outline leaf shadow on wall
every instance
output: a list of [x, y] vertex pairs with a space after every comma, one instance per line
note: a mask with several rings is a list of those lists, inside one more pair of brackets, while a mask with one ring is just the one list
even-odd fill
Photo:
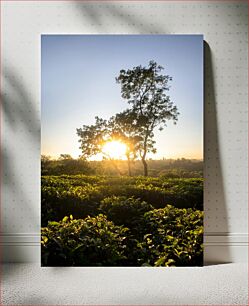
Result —
[[[205, 236], [211, 237], [228, 233], [228, 219], [226, 203], [226, 198], [224, 188], [224, 180], [222, 168], [221, 159], [219, 132], [217, 114], [217, 104], [215, 92], [213, 66], [211, 49], [207, 42], [204, 42], [204, 161], [205, 159], [204, 168], [204, 228]], [[224, 256], [224, 261], [220, 258], [220, 254], [215, 254], [217, 246], [208, 243], [204, 245], [204, 262], [208, 264], [231, 262], [231, 251], [228, 245], [223, 245], [222, 256]], [[210, 261], [210, 253], [212, 253], [212, 258]]]
[[83, 3], [76, 1], [75, 5], [77, 12], [81, 12], [83, 22], [86, 18], [89, 26], [90, 25], [94, 26], [94, 30], [99, 30], [97, 31], [108, 33], [108, 29], [106, 27], [106, 22], [109, 28], [110, 25], [110, 30], [113, 31], [116, 22], [120, 25], [124, 27], [124, 31], [127, 32], [127, 28], [132, 33], [132, 31], [136, 32], [133, 34], [156, 34], [165, 33], [166, 29], [164, 27], [160, 27], [151, 20], [148, 23], [148, 18], [145, 20], [141, 20], [141, 15], [134, 13], [133, 9], [128, 10], [124, 6], [118, 7], [114, 4], [101, 6], [101, 10], [98, 5], [94, 5]]
[[[2, 227], [2, 238], [7, 239], [7, 243], [19, 233], [37, 232], [40, 226], [39, 213], [39, 209], [37, 212], [38, 203], [34, 197], [34, 193], [39, 200], [40, 194], [38, 187], [40, 180], [40, 122], [37, 109], [35, 107], [34, 99], [27, 89], [21, 75], [13, 68], [9, 66], [2, 69], [2, 77], [3, 83], [1, 96], [2, 106], [3, 129], [5, 142], [1, 149], [2, 175], [3, 179], [2, 184]], [[8, 251], [18, 258], [26, 259], [27, 254], [23, 254], [23, 249], [14, 242], [5, 249], [3, 240], [3, 254]], [[37, 149], [37, 164], [34, 160], [34, 154]], [[5, 254], [9, 259], [11, 254]]]

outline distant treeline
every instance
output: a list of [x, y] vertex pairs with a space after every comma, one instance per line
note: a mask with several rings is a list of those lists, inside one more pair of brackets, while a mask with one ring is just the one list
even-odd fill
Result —
[[[47, 156], [42, 155], [41, 160], [41, 175], [59, 175], [66, 174], [71, 175], [75, 174], [96, 175], [128, 175], [127, 162], [123, 160], [112, 160], [92, 161], [88, 161], [84, 159], [74, 159], [69, 155], [63, 153], [59, 159], [52, 159]], [[148, 160], [149, 172], [149, 176], [159, 177], [160, 176], [172, 178], [195, 178], [203, 177], [203, 160], [194, 160], [182, 158], [180, 159], [170, 159], [152, 160]], [[143, 175], [143, 169], [140, 161], [132, 161], [132, 172], [134, 176]]]

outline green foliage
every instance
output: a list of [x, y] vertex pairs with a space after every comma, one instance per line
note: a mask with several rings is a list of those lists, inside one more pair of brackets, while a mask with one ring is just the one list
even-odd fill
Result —
[[190, 207], [202, 210], [203, 204], [203, 179], [172, 179], [144, 177], [122, 177], [92, 176], [78, 175], [72, 176], [64, 175], [62, 176], [46, 176], [42, 177], [42, 183], [41, 189], [42, 195], [42, 226], [46, 226], [47, 222], [53, 220], [60, 220], [66, 215], [73, 214], [75, 218], [83, 218], [88, 215], [93, 216], [99, 213], [99, 208], [101, 203], [105, 198], [113, 196], [120, 197], [132, 197], [146, 202], [156, 208], [163, 208], [167, 203], [179, 208], [188, 208]]
[[[95, 217], [87, 217], [83, 219], [74, 220], [72, 216], [63, 218], [60, 222], [50, 221], [47, 227], [42, 228], [42, 239], [41, 243], [42, 251], [42, 265], [47, 266], [56, 266], [60, 265], [69, 266], [166, 266], [189, 266], [202, 265], [203, 244], [203, 212], [191, 209], [178, 209], [169, 205], [162, 209], [154, 209], [139, 215], [137, 221], [129, 223], [129, 228], [117, 225], [113, 222], [108, 220], [106, 216], [101, 214]], [[131, 201], [127, 198], [127, 202]]]
[[109, 220], [113, 221], [116, 225], [124, 225], [128, 227], [134, 227], [135, 224], [141, 220], [145, 212], [152, 210], [153, 206], [149, 204], [144, 201], [140, 201], [140, 199], [136, 199], [132, 197], [128, 198], [124, 196], [112, 196], [106, 198], [102, 200], [100, 206], [100, 210], [107, 216]]
[[78, 184], [77, 175], [75, 180], [72, 180], [72, 186], [70, 180], [65, 179], [61, 179], [57, 177], [50, 177], [42, 178], [42, 226], [46, 225], [48, 221], [55, 220], [59, 220], [66, 215], [71, 214], [78, 218], [83, 218], [89, 215], [95, 215], [102, 197], [99, 187], [90, 183], [86, 181], [80, 182], [80, 186], [76, 185]]
[[93, 174], [97, 173], [95, 167], [85, 160], [81, 158], [82, 159], [73, 159], [67, 154], [61, 154], [60, 158], [57, 160], [51, 160], [50, 158], [46, 156], [42, 156], [41, 161], [41, 171], [42, 175], [58, 175], [69, 174], [67, 175], [74, 174]]
[[184, 208], [193, 207], [198, 209], [202, 209], [203, 205], [203, 179], [180, 179], [148, 178], [146, 179], [138, 178], [135, 184], [132, 189], [133, 195], [142, 199], [153, 205], [155, 208], [159, 208], [164, 207], [166, 203], [173, 205], [180, 208]]
[[47, 227], [42, 228], [41, 233], [41, 251], [42, 265], [47, 266], [119, 266], [124, 264], [126, 258], [125, 253], [127, 236], [126, 238], [128, 229], [121, 226], [114, 225], [113, 222], [107, 220], [105, 216], [101, 214], [94, 218], [88, 217], [81, 219], [73, 220], [72, 216], [68, 217], [64, 217], [62, 221], [58, 222], [49, 222]]
[[113, 177], [107, 176], [64, 175], [60, 176], [42, 176], [42, 259], [43, 265], [91, 265], [144, 266], [201, 265], [202, 261], [203, 209], [203, 179], [178, 179], [144, 177]]
[[189, 208], [190, 209], [178, 209], [168, 204], [165, 208], [155, 210], [145, 213], [143, 223], [140, 223], [140, 228], [144, 238], [137, 244], [141, 251], [138, 261], [153, 266], [177, 266], [200, 265], [202, 264], [202, 257], [203, 251], [202, 247], [203, 239], [203, 212]]
[[[80, 174], [95, 175], [127, 175], [127, 161], [123, 160], [115, 160], [116, 167], [113, 166], [113, 161], [107, 159], [100, 161], [87, 161], [81, 158], [72, 160], [64, 159], [53, 160], [48, 156], [41, 155], [42, 175], [75, 175]], [[203, 177], [203, 161], [186, 159], [183, 158], [174, 160], [172, 159], [150, 160], [147, 161], [149, 169], [149, 175], [153, 177], [157, 177], [161, 176], [167, 178], [199, 178]], [[131, 157], [130, 163], [132, 174], [137, 176], [143, 174], [143, 167], [140, 160], [134, 160], [133, 152], [137, 152], [136, 142], [139, 141], [134, 135], [134, 139], [129, 139], [129, 157]], [[122, 138], [123, 143], [127, 141]]]
[[203, 175], [202, 171], [188, 171], [181, 169], [173, 169], [171, 170], [165, 170], [160, 172], [160, 176], [166, 178], [199, 178], [203, 177]]

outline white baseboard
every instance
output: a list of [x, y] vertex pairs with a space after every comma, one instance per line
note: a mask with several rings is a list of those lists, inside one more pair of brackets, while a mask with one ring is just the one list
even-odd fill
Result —
[[13, 262], [11, 263], [20, 262], [40, 262], [40, 235], [36, 233], [6, 233], [1, 235], [1, 239], [0, 243], [1, 247], [1, 256], [2, 262]]
[[[205, 233], [204, 238], [204, 260], [205, 264], [209, 264], [235, 262], [248, 262], [248, 233], [212, 233]], [[40, 235], [36, 233], [10, 233], [8, 234], [2, 234], [0, 243], [1, 247], [1, 257], [3, 262], [40, 262]]]
[[204, 260], [205, 264], [222, 263], [244, 262], [248, 262], [248, 233], [221, 233], [214, 232], [210, 233], [205, 233], [204, 238]]

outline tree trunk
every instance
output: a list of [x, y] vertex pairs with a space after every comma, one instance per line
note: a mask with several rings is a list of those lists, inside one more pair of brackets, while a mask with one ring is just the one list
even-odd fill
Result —
[[111, 160], [113, 165], [119, 176], [121, 176], [121, 172], [118, 167], [115, 161], [113, 160]]
[[148, 176], [148, 166], [146, 161], [145, 158], [142, 158], [142, 161], [144, 169], [144, 176]]
[[147, 127], [147, 130], [143, 146], [143, 155], [141, 156], [144, 169], [144, 176], [146, 176], [147, 178], [148, 174], [148, 166], [146, 161], [147, 147], [147, 143], [149, 135], [149, 131]]
[[130, 158], [127, 154], [127, 159], [128, 169], [128, 173], [130, 177], [131, 175], [131, 167]]

